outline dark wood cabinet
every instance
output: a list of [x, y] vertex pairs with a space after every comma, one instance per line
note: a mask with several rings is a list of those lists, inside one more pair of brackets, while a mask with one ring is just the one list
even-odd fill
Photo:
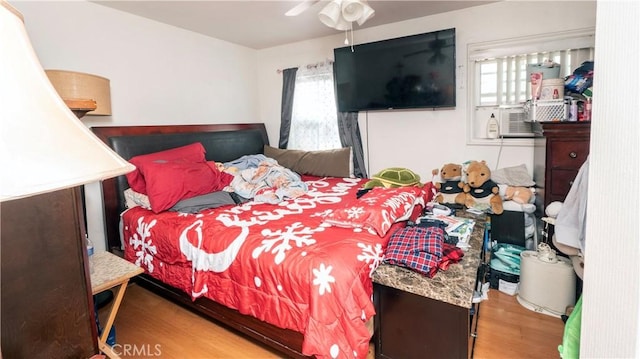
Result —
[[86, 245], [80, 210], [80, 200], [78, 187], [1, 203], [1, 237], [1, 345], [3, 358], [89, 358], [98, 352], [95, 318], [86, 263]]
[[376, 357], [382, 359], [391, 359], [456, 358], [465, 359], [470, 357], [473, 339], [471, 335], [470, 308], [465, 308], [382, 285], [375, 285], [375, 292], [374, 297], [379, 314], [376, 318], [378, 331], [376, 345]]
[[536, 200], [537, 212], [538, 216], [544, 216], [544, 209], [550, 203], [556, 201], [564, 201], [579, 170], [588, 157], [590, 142], [590, 122], [550, 122], [546, 123], [537, 123], [537, 132], [539, 136], [535, 141], [534, 156], [534, 180], [537, 186]]
[[484, 224], [485, 219], [484, 215], [476, 220], [470, 243], [471, 247], [465, 252], [462, 262], [451, 265], [447, 270], [438, 272], [432, 279], [412, 270], [398, 266], [383, 263], [376, 270], [373, 277], [374, 285], [374, 304], [376, 309], [374, 341], [376, 359], [449, 358], [466, 359], [472, 357], [475, 340], [480, 307], [480, 303], [473, 303], [473, 293], [484, 280], [483, 252]]
[[[472, 303], [469, 308], [462, 307], [438, 300], [418, 295], [391, 287], [375, 284], [374, 289], [375, 305], [379, 314], [375, 317], [377, 331], [375, 336], [376, 358], [385, 359], [459, 358], [464, 359], [473, 358], [473, 353], [477, 332], [480, 307], [480, 303]], [[484, 270], [479, 268], [479, 274], [484, 275]]]

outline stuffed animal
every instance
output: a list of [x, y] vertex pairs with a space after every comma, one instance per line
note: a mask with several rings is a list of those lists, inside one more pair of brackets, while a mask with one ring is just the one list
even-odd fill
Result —
[[372, 179], [367, 182], [363, 185], [364, 189], [370, 189], [376, 187], [392, 188], [410, 186], [423, 186], [420, 182], [420, 176], [409, 169], [397, 167], [391, 167], [393, 168], [388, 168], [381, 171], [372, 176]]
[[491, 172], [485, 161], [471, 161], [468, 165], [465, 171], [466, 179], [463, 189], [465, 193], [465, 206], [471, 208], [479, 204], [488, 204], [494, 214], [501, 214], [503, 210], [502, 200], [499, 194], [499, 188], [497, 184], [491, 180]]
[[527, 204], [532, 202], [533, 197], [533, 193], [531, 189], [526, 187], [512, 186], [507, 186], [505, 190], [504, 196], [504, 200], [511, 200], [517, 203], [522, 204]]
[[462, 166], [458, 164], [446, 163], [438, 172], [438, 169], [434, 169], [431, 173], [435, 176], [439, 175], [439, 181], [434, 181], [434, 185], [437, 191], [436, 195], [434, 199], [437, 203], [444, 204], [456, 204], [465, 205], [465, 194], [463, 191], [464, 184], [461, 180], [462, 176]]

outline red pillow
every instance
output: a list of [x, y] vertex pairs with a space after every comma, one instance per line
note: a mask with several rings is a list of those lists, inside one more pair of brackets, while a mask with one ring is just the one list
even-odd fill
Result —
[[137, 167], [135, 170], [126, 174], [129, 185], [133, 191], [148, 195], [146, 187], [145, 179], [139, 168], [146, 163], [158, 160], [170, 161], [179, 160], [186, 162], [205, 162], [205, 150], [202, 144], [198, 142], [192, 144], [163, 151], [143, 155], [135, 156], [128, 161]]
[[182, 161], [167, 161], [160, 160], [152, 162], [147, 162], [139, 168], [145, 180], [147, 193], [152, 211], [158, 213], [167, 210], [181, 200], [213, 192], [219, 191], [230, 184], [233, 176], [227, 173], [223, 173], [218, 170], [206, 162], [194, 163]]
[[339, 209], [326, 216], [323, 222], [336, 226], [354, 228], [363, 228], [377, 233], [380, 237], [384, 237], [393, 224], [399, 221], [406, 220], [411, 216], [414, 211], [414, 207], [419, 204], [424, 205], [424, 200], [422, 188], [414, 186], [409, 187], [389, 188], [376, 187], [360, 198], [346, 203], [345, 207]]

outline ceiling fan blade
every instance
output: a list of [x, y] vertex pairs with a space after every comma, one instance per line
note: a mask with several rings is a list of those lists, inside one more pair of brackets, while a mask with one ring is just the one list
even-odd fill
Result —
[[320, 0], [303, 0], [302, 2], [291, 9], [284, 14], [287, 16], [298, 16], [319, 1]]

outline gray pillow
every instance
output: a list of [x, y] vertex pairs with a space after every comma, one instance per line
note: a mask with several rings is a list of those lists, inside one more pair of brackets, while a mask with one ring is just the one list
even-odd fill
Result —
[[535, 183], [530, 175], [525, 165], [521, 164], [522, 165], [516, 166], [503, 168], [496, 170], [491, 173], [491, 179], [495, 182], [499, 184], [503, 184], [511, 186], [515, 186], [530, 187], [535, 186]]
[[280, 149], [265, 145], [264, 148], [264, 155], [271, 158], [275, 159], [280, 165], [300, 174], [312, 175], [322, 177], [324, 176], [341, 178], [352, 177], [352, 161], [351, 148], [349, 147], [329, 150], [309, 151], [286, 149]]
[[181, 200], [168, 210], [185, 213], [197, 213], [204, 209], [215, 208], [226, 205], [235, 205], [236, 203], [230, 193], [225, 191], [218, 191], [182, 200]]

